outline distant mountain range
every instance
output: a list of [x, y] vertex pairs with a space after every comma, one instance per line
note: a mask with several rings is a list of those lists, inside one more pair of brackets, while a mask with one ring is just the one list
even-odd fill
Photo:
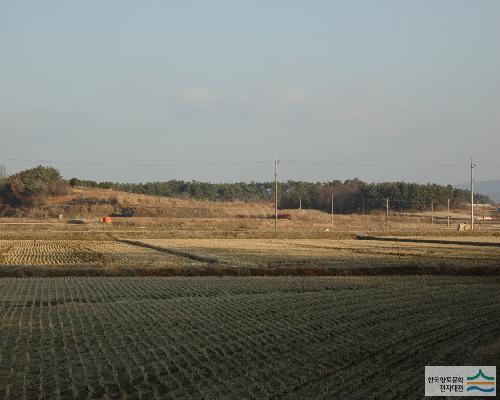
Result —
[[[474, 183], [474, 192], [483, 194], [487, 195], [495, 201], [495, 202], [500, 203], [500, 179], [495, 180], [479, 181]], [[470, 184], [459, 184], [454, 187], [461, 189], [470, 189]]]

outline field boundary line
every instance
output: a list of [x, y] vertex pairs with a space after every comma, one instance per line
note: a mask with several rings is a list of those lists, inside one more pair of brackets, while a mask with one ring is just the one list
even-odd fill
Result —
[[464, 268], [460, 268], [452, 266], [429, 266], [429, 267], [414, 265], [399, 266], [347, 267], [290, 267], [274, 268], [238, 267], [211, 263], [202, 267], [170, 268], [155, 268], [137, 271], [130, 269], [113, 271], [97, 268], [93, 265], [79, 265], [63, 266], [68, 268], [62, 269], [58, 266], [39, 266], [35, 267], [19, 265], [0, 265], [0, 280], [4, 278], [61, 277], [123, 277], [138, 276], [142, 277], [209, 276], [338, 276], [459, 276], [477, 276], [500, 277], [500, 267], [492, 266], [483, 266]]
[[482, 242], [453, 240], [431, 239], [406, 238], [398, 237], [371, 236], [368, 235], [356, 235], [356, 240], [381, 241], [399, 242], [416, 243], [443, 244], [461, 245], [468, 246], [495, 247], [500, 247], [500, 243], [492, 242]]
[[165, 247], [149, 244], [141, 241], [126, 239], [116, 239], [116, 241], [127, 244], [131, 245], [150, 249], [166, 253], [177, 256], [188, 258], [196, 261], [205, 262], [210, 264], [219, 263], [223, 263], [216, 259], [211, 257], [207, 257], [194, 254]]

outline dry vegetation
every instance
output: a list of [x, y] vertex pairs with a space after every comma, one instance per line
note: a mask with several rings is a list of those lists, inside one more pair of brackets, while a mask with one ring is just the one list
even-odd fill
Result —
[[139, 240], [121, 239], [117, 241], [75, 240], [0, 240], [0, 276], [121, 275], [136, 275], [140, 276], [159, 275], [163, 276], [180, 275], [336, 275], [425, 274], [500, 275], [500, 241], [484, 242], [479, 247], [475, 242], [453, 243], [430, 243], [418, 241], [400, 241], [392, 240], [272, 239], [145, 239]]
[[[0, 224], [0, 275], [111, 275], [244, 274], [295, 275], [429, 273], [498, 274], [500, 254], [500, 230], [494, 225], [478, 225], [474, 232], [456, 232], [454, 224], [449, 227], [440, 220], [433, 224], [427, 215], [394, 214], [386, 224], [385, 215], [334, 215], [333, 223], [329, 214], [314, 210], [281, 210], [291, 216], [291, 220], [279, 220], [278, 231], [274, 232], [274, 219], [267, 218], [274, 213], [269, 203], [215, 202], [167, 198], [118, 192], [110, 190], [77, 188], [67, 195], [50, 197], [50, 208], [71, 204], [76, 207], [86, 207], [91, 204], [88, 217], [79, 224], [71, 224], [69, 219], [41, 218], [3, 218]], [[152, 217], [115, 217], [112, 224], [102, 224], [100, 216], [91, 214], [100, 203], [126, 205], [168, 216]], [[379, 239], [374, 241], [355, 240], [368, 237]], [[483, 244], [469, 243], [465, 239]]]
[[[171, 198], [115, 191], [108, 189], [82, 188], [71, 188], [69, 194], [49, 197], [47, 201], [48, 205], [31, 211], [31, 216], [36, 218], [45, 217], [55, 217], [61, 214], [68, 218], [80, 217], [84, 218], [97, 218], [114, 213], [119, 213], [124, 209], [132, 209], [135, 217], [176, 218], [225, 218], [264, 219], [274, 215], [274, 204], [270, 202], [257, 202], [233, 201], [221, 202], [180, 198]], [[431, 212], [403, 212], [391, 211], [391, 223], [401, 226], [407, 224], [418, 226], [430, 223]], [[293, 219], [305, 223], [327, 223], [331, 220], [329, 214], [315, 210], [304, 210], [293, 209], [279, 211], [291, 215]], [[356, 227], [360, 215], [336, 215], [334, 225]], [[451, 210], [451, 222], [467, 222], [468, 218], [467, 210]], [[379, 224], [384, 222], [384, 213], [382, 209], [378, 214], [363, 216], [363, 220]], [[447, 213], [442, 211], [434, 211], [435, 221], [442, 224], [446, 222]], [[486, 215], [494, 215], [488, 211]], [[496, 218], [499, 224], [500, 219]]]
[[256, 238], [354, 238], [360, 234], [406, 236], [415, 236], [500, 237], [500, 225], [478, 225], [476, 231], [457, 232], [455, 223], [449, 227], [441, 223], [432, 224], [420, 218], [402, 217], [395, 217], [386, 223], [383, 215], [336, 215], [332, 227], [330, 215], [317, 211], [307, 210], [299, 211], [295, 210], [290, 212], [293, 220], [279, 220], [278, 225], [278, 232], [274, 232], [274, 220], [265, 218], [186, 218], [148, 217], [114, 218], [112, 224], [103, 224], [100, 218], [90, 217], [85, 219], [86, 224], [78, 225], [69, 224], [67, 220], [47, 219], [1, 218], [0, 223], [0, 239], [85, 239], [106, 240], [111, 237], [130, 238]]
[[165, 270], [170, 271], [178, 269], [186, 270], [201, 267], [204, 263], [188, 258], [114, 241], [72, 240], [0, 240], [0, 276], [44, 276], [77, 275], [143, 275], [156, 274], [158, 270]]
[[[328, 214], [310, 210], [289, 210], [292, 220], [279, 220], [279, 231], [274, 233], [274, 221], [265, 216], [273, 211], [268, 204], [215, 203], [125, 194], [115, 201], [135, 206], [137, 210], [163, 210], [164, 217], [113, 218], [113, 224], [101, 224], [99, 212], [111, 204], [78, 205], [80, 192], [53, 200], [51, 212], [57, 213], [65, 203], [74, 203], [69, 210], [87, 219], [78, 225], [52, 218], [0, 220], [0, 326], [0, 398], [8, 400], [26, 399], [106, 399], [343, 398], [421, 399], [423, 365], [494, 365], [499, 358], [500, 341], [500, 232], [493, 224], [471, 232], [459, 232], [440, 223], [432, 224], [427, 216], [392, 215], [388, 225], [382, 215], [334, 216], [333, 226]], [[228, 275], [280, 275], [238, 277]]]
[[49, 199], [47, 207], [43, 210], [33, 211], [39, 215], [46, 214], [52, 216], [62, 213], [67, 216], [78, 217], [100, 216], [113, 213], [118, 213], [125, 208], [129, 208], [133, 210], [135, 216], [144, 217], [196, 218], [233, 217], [251, 217], [262, 218], [272, 214], [274, 209], [271, 203], [255, 202], [250, 203], [242, 201], [220, 202], [155, 196], [114, 191], [110, 189], [72, 188], [70, 194], [62, 196], [55, 196]]
[[346, 399], [350, 398], [419, 399], [423, 397], [423, 365], [494, 365], [499, 356], [500, 320], [500, 282], [498, 278], [458, 277], [416, 277], [230, 278], [116, 278], [102, 279], [90, 278], [0, 279], [0, 397], [5, 400], [32, 399], [218, 399], [271, 398]]
[[[19, 218], [3, 218], [0, 223], [0, 276], [106, 275], [328, 275], [351, 274], [499, 274], [500, 230], [494, 225], [479, 225], [474, 232], [457, 232], [453, 224], [432, 223], [427, 216], [392, 215], [388, 224], [384, 215], [334, 215], [333, 223], [329, 214], [313, 210], [281, 210], [291, 216], [291, 220], [279, 220], [278, 231], [274, 232], [274, 220], [266, 217], [273, 212], [267, 203], [222, 203], [175, 199], [115, 192], [110, 190], [74, 189], [72, 193], [51, 199], [51, 206], [79, 202], [83, 197], [105, 202], [113, 198], [118, 203], [165, 210], [176, 217], [116, 217], [111, 224], [103, 224], [98, 216], [90, 216], [76, 225], [66, 219], [44, 218], [33, 219]], [[380, 240], [355, 240], [368, 235]], [[466, 240], [483, 243], [479, 246]], [[188, 213], [189, 217], [178, 216]]]
[[[394, 273], [414, 273], [414, 267], [423, 268], [429, 267], [454, 268], [458, 274], [461, 269], [469, 273], [472, 268], [497, 267], [500, 259], [500, 246], [480, 246], [470, 245], [440, 244], [420, 242], [410, 242], [310, 239], [242, 239], [209, 239], [205, 240], [189, 239], [157, 240], [152, 239], [139, 242], [158, 248], [180, 251], [186, 254], [213, 259], [217, 264], [240, 268], [272, 269], [277, 272], [281, 269], [286, 271], [291, 268], [310, 269], [331, 269], [332, 273], [360, 269], [368, 274], [370, 268], [375, 275], [381, 271], [391, 273], [388, 268], [395, 268]], [[487, 270], [500, 272], [497, 268]]]
[[[300, 275], [449, 273], [453, 274], [499, 274], [500, 247], [496, 243], [500, 238], [500, 229], [494, 225], [478, 225], [474, 232], [456, 232], [454, 225], [449, 227], [441, 222], [432, 224], [428, 216], [391, 215], [387, 224], [384, 215], [335, 215], [332, 222], [330, 214], [312, 210], [281, 210], [292, 218], [278, 221], [278, 231], [274, 232], [274, 220], [268, 217], [273, 211], [268, 203], [223, 203], [166, 198], [117, 192], [99, 189], [72, 189], [71, 193], [50, 199], [50, 207], [72, 204], [76, 206], [85, 200], [98, 207], [100, 202], [119, 204], [161, 211], [170, 217], [115, 217], [112, 224], [102, 224], [100, 216], [90, 215], [80, 224], [70, 224], [71, 220], [50, 218], [3, 218], [0, 222], [0, 275], [21, 276], [86, 275]], [[380, 240], [371, 241], [355, 240], [367, 236]], [[468, 243], [465, 239], [484, 244]]]

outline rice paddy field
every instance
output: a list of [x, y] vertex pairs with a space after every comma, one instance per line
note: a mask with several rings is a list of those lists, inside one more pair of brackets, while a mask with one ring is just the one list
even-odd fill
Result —
[[122, 274], [135, 273], [140, 274], [158, 268], [172, 269], [197, 267], [202, 265], [202, 263], [192, 259], [169, 254], [138, 246], [134, 246], [117, 241], [107, 240], [100, 241], [94, 240], [0, 240], [0, 274], [17, 273], [23, 273], [29, 275], [62, 273], [68, 275], [75, 273], [86, 274]]
[[266, 398], [307, 399], [321, 398], [356, 399], [420, 399], [424, 395], [424, 365], [495, 365], [500, 355], [500, 279], [496, 277], [409, 276], [405, 277], [252, 277], [48, 278], [0, 279], [0, 397], [5, 400], [30, 399], [226, 399]]
[[500, 243], [497, 238], [458, 240], [453, 238], [439, 239], [375, 237], [371, 240], [341, 239], [148, 239], [62, 240], [38, 240], [14, 239], [0, 240], [0, 276], [112, 276], [239, 275], [338, 275], [425, 274], [500, 275]]
[[425, 365], [497, 365], [500, 358], [500, 242], [497, 233], [459, 235], [437, 229], [433, 231], [375, 230], [365, 235], [342, 231], [275, 234], [242, 226], [212, 237], [205, 222], [192, 232], [184, 224], [175, 237], [175, 227], [119, 225], [47, 226], [44, 222], [9, 222], [0, 230], [0, 399], [106, 399], [423, 399]]
[[354, 269], [362, 267], [376, 269], [380, 267], [389, 267], [400, 268], [418, 266], [423, 268], [437, 266], [474, 267], [496, 267], [500, 259], [500, 241], [496, 238], [486, 242], [486, 246], [478, 246], [479, 242], [470, 240], [461, 244], [451, 242], [435, 243], [422, 239], [413, 241], [383, 240], [355, 240], [349, 239], [341, 240], [319, 239], [211, 239], [204, 240], [190, 239], [168, 240], [154, 239], [129, 242], [140, 246], [142, 244], [157, 249], [171, 249], [213, 260], [220, 263], [237, 267], [257, 267], [262, 269], [288, 267], [314, 267]]

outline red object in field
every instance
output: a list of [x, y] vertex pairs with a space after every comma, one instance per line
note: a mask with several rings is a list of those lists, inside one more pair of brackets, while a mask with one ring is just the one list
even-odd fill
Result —
[[287, 213], [281, 213], [283, 214], [278, 214], [277, 217], [279, 219], [286, 219], [291, 220], [292, 218], [293, 217], [289, 214]]
[[108, 216], [104, 217], [102, 219], [103, 224], [104, 223], [110, 223], [112, 222], [112, 218]]

